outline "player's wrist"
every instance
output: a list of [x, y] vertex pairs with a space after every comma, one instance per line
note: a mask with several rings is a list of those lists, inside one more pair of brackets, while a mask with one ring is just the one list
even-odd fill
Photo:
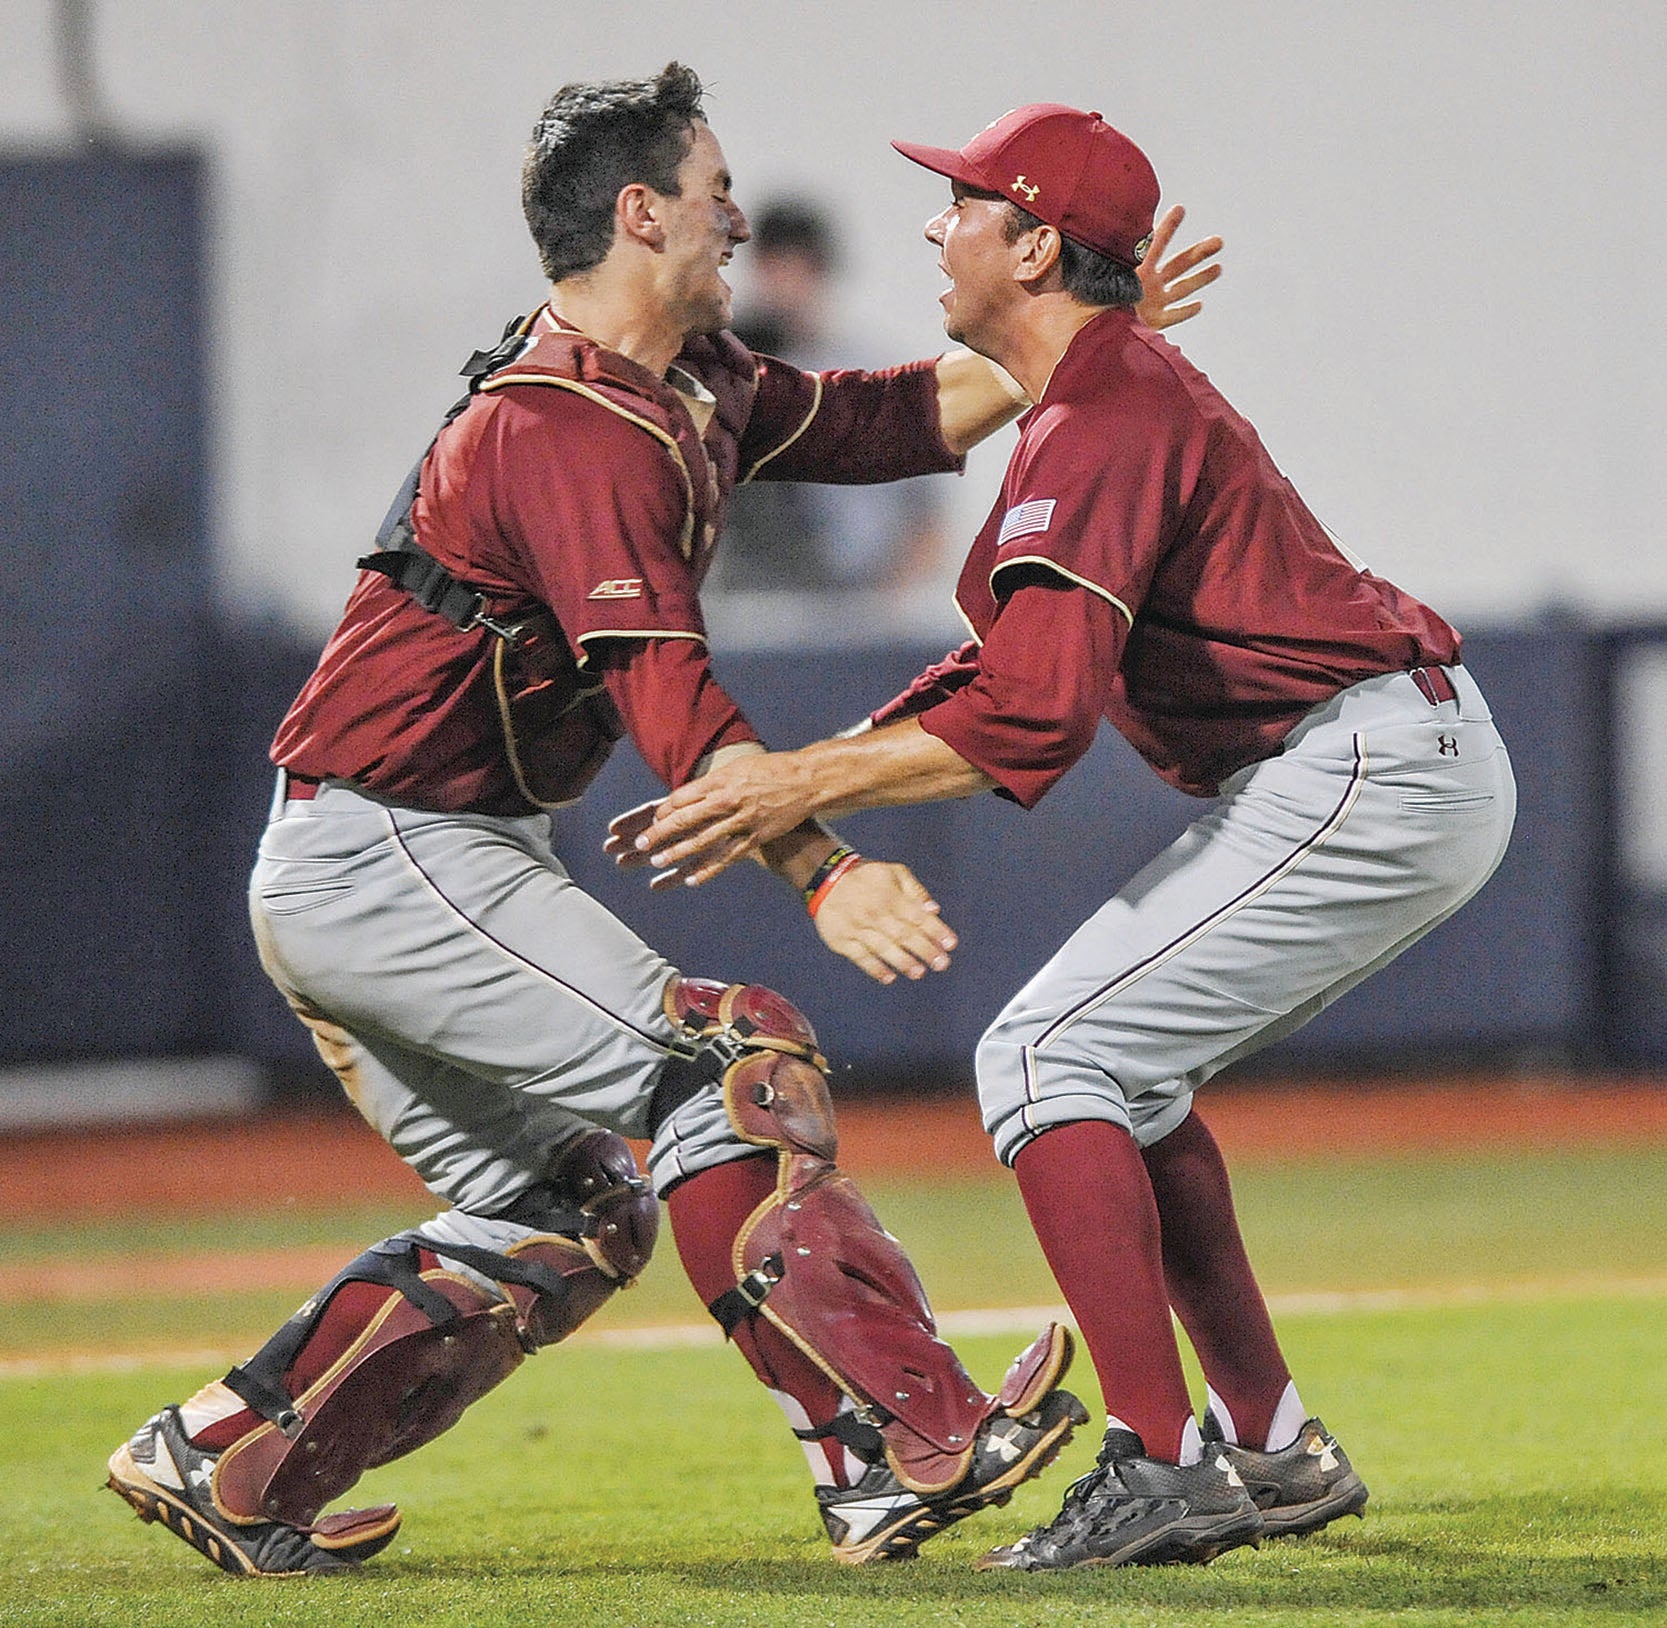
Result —
[[766, 867], [801, 893], [811, 875], [826, 856], [840, 845], [840, 838], [817, 819], [806, 819], [785, 834], [760, 845], [758, 857]]
[[814, 918], [830, 891], [849, 871], [862, 862], [862, 857], [856, 850], [843, 843], [832, 850], [811, 874], [802, 891], [809, 915]]

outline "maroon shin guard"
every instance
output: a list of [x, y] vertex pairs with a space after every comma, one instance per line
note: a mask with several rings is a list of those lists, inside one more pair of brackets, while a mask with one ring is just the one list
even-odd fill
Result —
[[[697, 1173], [675, 1187], [666, 1200], [677, 1250], [693, 1288], [707, 1306], [735, 1286], [737, 1274], [733, 1259], [735, 1240], [746, 1220], [776, 1191], [777, 1159], [773, 1153], [726, 1163]], [[834, 1419], [844, 1395], [832, 1379], [800, 1352], [780, 1331], [762, 1318], [752, 1318], [736, 1327], [733, 1341], [764, 1385], [792, 1396], [816, 1425]]]

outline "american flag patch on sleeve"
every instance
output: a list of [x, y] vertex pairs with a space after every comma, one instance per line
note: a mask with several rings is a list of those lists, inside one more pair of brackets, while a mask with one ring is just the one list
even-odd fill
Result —
[[1047, 532], [1057, 501], [1053, 499], [1037, 499], [1022, 503], [1008, 510], [1002, 520], [997, 539], [998, 548], [1018, 537]]

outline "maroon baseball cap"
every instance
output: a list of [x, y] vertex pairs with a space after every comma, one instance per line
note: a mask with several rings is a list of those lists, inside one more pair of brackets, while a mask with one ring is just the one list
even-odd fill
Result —
[[1156, 175], [1148, 159], [1133, 142], [1105, 122], [1101, 114], [1047, 103], [1019, 107], [988, 126], [958, 151], [897, 141], [891, 145], [908, 159], [962, 184], [1003, 196], [1088, 248], [1130, 268], [1137, 266], [1150, 236], [1160, 194]]

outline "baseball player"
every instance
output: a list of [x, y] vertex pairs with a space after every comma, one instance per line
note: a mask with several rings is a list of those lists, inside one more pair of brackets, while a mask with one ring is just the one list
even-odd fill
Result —
[[[747, 351], [726, 332], [730, 294], [720, 272], [748, 232], [692, 71], [673, 63], [655, 79], [566, 86], [538, 122], [524, 168], [524, 210], [551, 285], [549, 301], [464, 369], [472, 381], [394, 506], [318, 666], [277, 731], [278, 786], [249, 893], [261, 959], [359, 1110], [449, 1207], [429, 1222], [372, 1245], [304, 1304], [253, 1358], [145, 1423], [109, 1460], [110, 1487], [234, 1574], [351, 1570], [391, 1541], [401, 1518], [391, 1506], [321, 1514], [369, 1469], [431, 1441], [537, 1348], [563, 1339], [648, 1262], [663, 1197], [686, 1273], [802, 1439], [835, 1556], [850, 1563], [897, 1557], [1041, 1471], [1087, 1414], [1058, 1382], [1072, 1354], [1068, 1332], [1050, 1324], [987, 1395], [940, 1339], [911, 1264], [840, 1169], [824, 1061], [805, 1015], [771, 989], [684, 976], [572, 884], [551, 848], [547, 810], [577, 798], [624, 734], [671, 787], [760, 743], [710, 671], [697, 594], [732, 486], [743, 478], [881, 480], [959, 467], [965, 449], [1017, 411], [1012, 382], [969, 351], [878, 373], [810, 374]], [[815, 919], [825, 941], [883, 980], [945, 966], [954, 941], [923, 887], [901, 866], [868, 866]], [[837, 866], [837, 839], [812, 820], [760, 850], [770, 867], [801, 888]], [[1203, 276], [1184, 253], [1152, 319], [1174, 321]], [[624, 1138], [649, 1139], [649, 1188]]]
[[[952, 202], [925, 228], [950, 284], [942, 296], [947, 332], [1009, 370], [1032, 398], [997, 503], [970, 551], [957, 595], [974, 637], [849, 737], [725, 765], [667, 797], [652, 822], [626, 817], [612, 841], [698, 882], [808, 817], [987, 790], [1031, 807], [1087, 748], [1107, 717], [1167, 782], [1214, 802], [1179, 839], [1091, 916], [993, 1021], [976, 1052], [981, 1110], [1091, 1352], [1109, 1414], [1099, 1459], [1051, 1523], [985, 1556], [982, 1565], [1025, 1570], [1206, 1559], [1264, 1535], [1311, 1531], [1366, 1504], [1366, 1485], [1298, 1395], [1246, 1257], [1220, 1152], [1192, 1105], [1194, 1090], [1224, 1066], [1289, 1033], [1462, 906], [1500, 862], [1515, 814], [1508, 757], [1446, 621], [1339, 550], [1274, 465], [1252, 428], [1178, 352], [1132, 318], [1140, 262], [1160, 191], [1145, 155], [1097, 114], [1045, 103], [1011, 112], [955, 151], [896, 142], [904, 156], [950, 179]], [[1171, 1325], [1174, 1308], [1209, 1383], [1203, 1423], [1194, 1418]], [[863, 875], [851, 856], [829, 899]]]

